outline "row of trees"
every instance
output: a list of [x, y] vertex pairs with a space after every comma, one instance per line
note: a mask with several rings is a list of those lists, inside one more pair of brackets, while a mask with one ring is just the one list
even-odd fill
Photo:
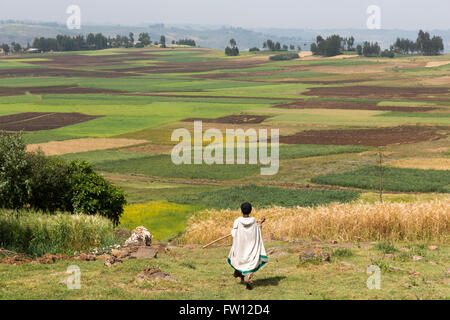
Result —
[[172, 39], [172, 44], [181, 45], [196, 46], [196, 44], [195, 40], [186, 38], [187, 39], [181, 39], [177, 41], [173, 40]]
[[316, 37], [316, 42], [311, 44], [311, 50], [314, 55], [333, 56], [341, 54], [344, 50], [351, 51], [356, 50], [359, 55], [363, 55], [367, 57], [379, 56], [386, 57], [394, 57], [395, 52], [405, 54], [419, 53], [423, 55], [439, 55], [444, 49], [442, 37], [436, 36], [431, 37], [429, 33], [421, 31], [420, 29], [416, 43], [408, 39], [402, 39], [398, 38], [394, 45], [389, 48], [391, 49], [382, 51], [380, 46], [377, 42], [373, 43], [367, 41], [354, 47], [355, 40], [353, 36], [349, 38], [343, 38], [338, 35], [334, 35], [330, 36], [325, 39], [320, 35]]
[[419, 53], [426, 56], [437, 55], [441, 53], [444, 49], [443, 40], [440, 36], [435, 36], [431, 37], [429, 33], [422, 30], [420, 30], [418, 34], [418, 38], [415, 42], [409, 39], [399, 38], [398, 37], [392, 48], [396, 52], [402, 54], [410, 54]]
[[[56, 51], [69, 51], [92, 50], [99, 50], [109, 48], [119, 48], [123, 47], [127, 48], [135, 46], [136, 47], [144, 47], [152, 44], [151, 38], [147, 32], [140, 33], [136, 42], [135, 40], [135, 36], [131, 31], [128, 36], [124, 36], [118, 35], [114, 37], [107, 37], [100, 33], [96, 34], [91, 33], [86, 36], [82, 35], [71, 36], [63, 35], [57, 35], [56, 38], [44, 38], [46, 37], [35, 38], [31, 46], [31, 47], [43, 52]], [[12, 53], [21, 53], [31, 48], [29, 43], [25, 49], [19, 44], [14, 42], [10, 45], [3, 43], [1, 47], [5, 55]], [[159, 43], [164, 48], [166, 44], [165, 36], [161, 36]], [[188, 38], [184, 40], [179, 40], [182, 42], [186, 41], [190, 43]]]
[[[280, 44], [280, 42], [275, 42], [270, 39], [269, 39], [263, 43], [263, 49], [266, 49], [272, 51], [282, 51], [295, 50], [295, 46], [291, 44], [289, 46], [285, 44], [283, 45]], [[301, 51], [301, 47], [299, 45], [296, 50]]]
[[41, 153], [32, 153], [26, 152], [26, 145], [22, 135], [0, 132], [0, 208], [21, 209], [30, 208], [51, 213], [59, 211], [65, 211], [74, 213], [97, 214], [105, 216], [117, 224], [123, 211], [123, 207], [126, 203], [125, 194], [120, 188], [112, 185], [104, 178], [95, 172], [87, 162], [81, 161], [66, 162], [58, 158], [45, 156]]

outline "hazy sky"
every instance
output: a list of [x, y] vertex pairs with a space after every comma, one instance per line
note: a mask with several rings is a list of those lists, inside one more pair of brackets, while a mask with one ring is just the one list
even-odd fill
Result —
[[128, 25], [144, 23], [189, 24], [200, 24], [229, 25], [245, 27], [316, 28], [366, 28], [367, 15], [366, 10], [369, 5], [378, 5], [381, 9], [381, 29], [450, 29], [450, 0], [444, 0], [260, 0], [117, 0], [0, 0], [0, 19], [11, 19], [65, 22], [68, 16], [65, 11], [69, 5], [80, 5], [82, 17], [82, 24], [123, 24]]

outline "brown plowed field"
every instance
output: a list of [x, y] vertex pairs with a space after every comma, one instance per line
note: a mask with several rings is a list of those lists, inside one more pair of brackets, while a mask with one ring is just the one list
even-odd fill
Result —
[[434, 107], [412, 107], [390, 106], [377, 106], [377, 103], [365, 102], [354, 102], [332, 101], [308, 100], [300, 100], [293, 103], [284, 104], [280, 104], [273, 106], [273, 108], [290, 109], [339, 109], [362, 110], [391, 111], [412, 112], [421, 112], [434, 110], [439, 109]]
[[[355, 98], [389, 99], [414, 99], [425, 100], [422, 98], [429, 98], [437, 95], [441, 96], [445, 96], [450, 99], [450, 93], [449, 88], [443, 87], [393, 87], [371, 86], [347, 86], [343, 87], [321, 87], [309, 88], [309, 91], [302, 93], [309, 96]], [[449, 99], [445, 99], [441, 101], [446, 101]]]
[[61, 113], [39, 112], [27, 112], [12, 115], [0, 116], [0, 130], [13, 131], [37, 131], [54, 129], [79, 123], [102, 117], [101, 115], [89, 115], [78, 113]]
[[438, 130], [449, 130], [450, 127], [437, 127], [415, 126], [400, 126], [396, 127], [389, 127], [370, 129], [346, 130], [310, 130], [299, 132], [290, 136], [281, 136], [279, 139], [280, 143], [291, 144], [310, 144], [333, 145], [353, 145], [376, 146], [384, 146], [388, 145], [412, 143], [424, 141], [434, 140], [446, 137], [446, 135], [437, 133]]
[[240, 114], [242, 115], [231, 115], [218, 118], [189, 118], [182, 120], [182, 121], [186, 122], [201, 121], [209, 123], [219, 123], [242, 124], [257, 124], [262, 122], [266, 119], [271, 117], [270, 116], [256, 115], [244, 115]]

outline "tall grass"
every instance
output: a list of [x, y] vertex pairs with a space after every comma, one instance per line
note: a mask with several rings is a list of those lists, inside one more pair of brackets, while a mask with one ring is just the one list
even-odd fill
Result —
[[[265, 216], [267, 220], [263, 228], [263, 233], [271, 233], [274, 240], [298, 239], [309, 239], [317, 237], [323, 240], [358, 241], [431, 241], [448, 242], [450, 238], [450, 199], [416, 203], [342, 204], [333, 204], [312, 208], [283, 208], [279, 207], [257, 210], [254, 215], [257, 219]], [[234, 219], [241, 215], [239, 211], [223, 210], [207, 210], [189, 218], [186, 232], [183, 236], [182, 240], [187, 243], [195, 243], [204, 244], [229, 233]]]
[[8, 210], [0, 210], [0, 247], [15, 251], [29, 254], [35, 256], [40, 256], [47, 253], [54, 253], [72, 254], [76, 251], [83, 251], [98, 247], [106, 246], [114, 243], [113, 225], [109, 219], [96, 215], [89, 215], [60, 213], [55, 215], [44, 214], [36, 212], [15, 212]]

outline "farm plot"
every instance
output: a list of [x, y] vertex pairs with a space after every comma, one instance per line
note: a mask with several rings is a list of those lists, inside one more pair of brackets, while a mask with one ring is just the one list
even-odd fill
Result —
[[12, 115], [0, 116], [0, 130], [11, 131], [31, 131], [50, 130], [84, 122], [98, 118], [103, 117], [102, 115], [88, 115], [74, 112], [70, 113], [66, 113], [60, 112], [56, 113], [48, 112], [26, 112], [24, 113], [14, 114]]
[[[284, 136], [280, 137], [280, 142], [288, 144], [315, 144], [338, 145], [351, 145], [376, 146], [384, 146], [396, 144], [412, 143], [437, 139], [444, 138], [445, 135], [437, 132], [442, 128], [437, 127], [415, 126], [399, 126], [397, 127], [390, 127], [370, 129], [340, 130], [310, 130], [302, 131], [290, 136]], [[442, 129], [448, 130], [448, 126]]]
[[332, 109], [355, 110], [364, 110], [387, 111], [415, 112], [422, 112], [435, 110], [439, 108], [433, 107], [418, 107], [380, 105], [376, 102], [358, 102], [340, 101], [318, 100], [309, 100], [299, 100], [295, 102], [291, 103], [283, 104], [278, 104], [272, 107], [274, 108], [287, 109]]
[[[427, 170], [387, 167], [383, 167], [383, 189], [389, 191], [412, 192], [427, 192], [450, 193], [450, 170]], [[358, 170], [341, 173], [321, 175], [311, 179], [313, 183], [375, 190], [379, 189], [380, 181], [380, 171], [379, 167], [374, 166], [358, 169]]]
[[450, 89], [445, 87], [392, 87], [370, 86], [347, 86], [343, 87], [317, 87], [311, 88], [303, 94], [310, 96], [329, 97], [352, 98], [381, 99], [407, 99], [427, 101], [450, 101]]
[[47, 155], [61, 155], [65, 154], [83, 152], [95, 150], [102, 150], [123, 147], [145, 143], [148, 141], [144, 140], [123, 139], [103, 138], [85, 138], [83, 139], [75, 139], [60, 141], [53, 141], [44, 143], [36, 144], [31, 144], [27, 145], [27, 151], [36, 151], [40, 149]]

